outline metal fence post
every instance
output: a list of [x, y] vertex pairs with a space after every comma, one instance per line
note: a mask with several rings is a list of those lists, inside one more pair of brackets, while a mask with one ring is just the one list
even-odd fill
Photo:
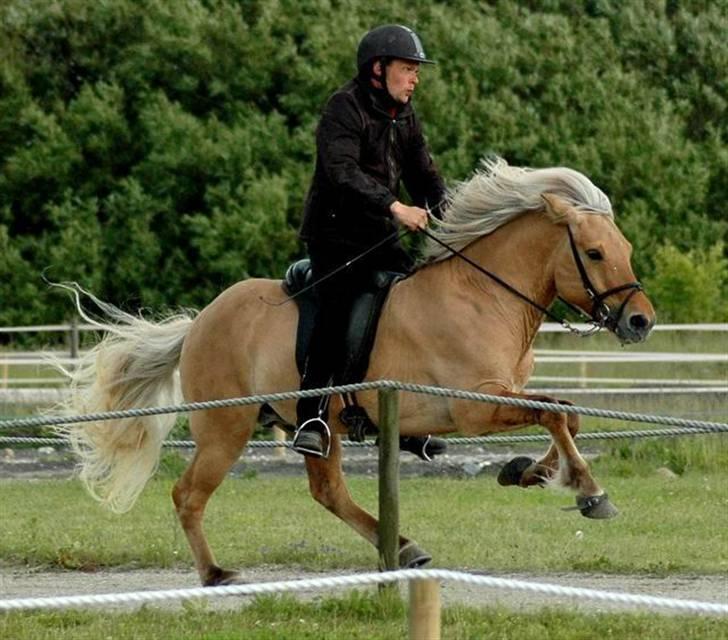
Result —
[[379, 426], [379, 517], [378, 540], [380, 570], [398, 570], [399, 540], [399, 392], [394, 389], [379, 389], [378, 394]]

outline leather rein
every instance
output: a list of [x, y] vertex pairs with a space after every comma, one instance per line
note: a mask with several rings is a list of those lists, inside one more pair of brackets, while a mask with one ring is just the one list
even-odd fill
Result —
[[[567, 226], [571, 251], [584, 288], [592, 303], [592, 309], [588, 314], [575, 305], [558, 296], [561, 301], [573, 311], [586, 318], [590, 327], [584, 330], [579, 329], [564, 318], [560, 318], [545, 307], [527, 296], [495, 274], [489, 271], [461, 252], [438, 238], [426, 229], [419, 230], [426, 236], [479, 271], [493, 280], [520, 299], [526, 302], [557, 323], [572, 333], [582, 337], [590, 336], [604, 328], [615, 331], [627, 303], [637, 292], [643, 290], [642, 284], [636, 281], [623, 284], [599, 293], [592, 283], [576, 246], [571, 229]], [[625, 298], [615, 312], [606, 302], [606, 298], [625, 290], [631, 290], [630, 294]]]

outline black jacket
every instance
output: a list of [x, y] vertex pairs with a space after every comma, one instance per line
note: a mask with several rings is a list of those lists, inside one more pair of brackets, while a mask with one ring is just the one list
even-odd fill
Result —
[[355, 251], [366, 249], [398, 228], [389, 210], [390, 205], [399, 198], [400, 180], [404, 184], [415, 205], [437, 208], [445, 196], [444, 183], [428, 151], [418, 118], [410, 104], [397, 106], [395, 115], [391, 115], [388, 96], [367, 86], [365, 82], [357, 78], [351, 81], [331, 96], [324, 109], [316, 134], [317, 153], [314, 177], [307, 196], [300, 233], [301, 240], [311, 243], [338, 246]]

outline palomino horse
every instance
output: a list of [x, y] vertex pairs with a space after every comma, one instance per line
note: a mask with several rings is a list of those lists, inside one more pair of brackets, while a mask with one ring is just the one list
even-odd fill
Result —
[[[608, 198], [582, 174], [564, 167], [536, 170], [515, 168], [496, 158], [453, 191], [445, 217], [434, 233], [477, 264], [494, 273], [542, 307], [548, 307], [557, 295], [586, 311], [600, 316], [621, 342], [644, 341], [654, 324], [653, 307], [635, 280], [630, 264], [631, 247], [615, 225]], [[195, 317], [184, 314], [154, 324], [97, 301], [115, 324], [75, 373], [73, 399], [65, 409], [77, 413], [153, 406], [175, 401], [178, 386], [187, 402], [271, 393], [298, 388], [299, 378], [293, 354], [298, 312], [295, 304], [272, 306], [264, 301], [285, 298], [279, 280], [250, 279], [229, 287]], [[522, 393], [534, 366], [533, 343], [544, 313], [430, 240], [421, 264], [410, 276], [394, 285], [383, 310], [366, 380], [390, 379], [555, 402], [552, 398]], [[574, 444], [578, 415], [412, 394], [401, 398], [400, 421], [402, 435], [458, 432], [473, 435], [514, 430], [527, 425], [543, 425], [552, 436], [552, 445], [541, 460], [522, 465], [507, 483], [525, 487], [552, 481], [574, 489], [583, 514], [607, 518], [615, 513]], [[243, 451], [260, 417], [258, 406], [244, 406], [191, 413], [190, 429], [197, 446], [193, 459], [173, 490], [173, 500], [203, 585], [229, 584], [237, 574], [218, 566], [201, 525], [206, 503]], [[93, 495], [117, 512], [129, 509], [156, 467], [162, 442], [174, 423], [174, 416], [136, 418], [67, 427], [67, 431], [81, 456], [80, 475]], [[334, 417], [331, 456], [327, 459], [304, 459], [313, 497], [376, 546], [378, 521], [354, 502], [341, 475], [341, 435], [346, 429]], [[430, 558], [411, 541], [400, 537], [400, 565], [415, 566]], [[295, 403], [289, 400], [273, 407], [285, 421], [295, 422]], [[373, 417], [376, 413], [376, 393], [360, 393], [359, 402]], [[338, 398], [332, 402], [331, 416], [337, 416], [342, 406]], [[603, 497], [596, 513], [584, 513]], [[585, 289], [584, 272], [591, 285]]]

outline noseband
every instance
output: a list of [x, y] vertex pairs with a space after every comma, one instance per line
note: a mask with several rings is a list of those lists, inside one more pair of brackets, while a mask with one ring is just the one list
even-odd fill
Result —
[[[636, 281], [623, 284], [598, 293], [589, 277], [576, 245], [571, 228], [567, 226], [568, 235], [573, 257], [582, 281], [583, 286], [592, 303], [592, 308], [590, 314], [592, 321], [598, 330], [605, 327], [614, 332], [620, 320], [626, 305], [636, 293], [643, 290], [642, 284]], [[609, 297], [624, 290], [631, 290], [615, 311], [604, 301]], [[560, 298], [569, 307], [580, 312], [580, 309]]]

